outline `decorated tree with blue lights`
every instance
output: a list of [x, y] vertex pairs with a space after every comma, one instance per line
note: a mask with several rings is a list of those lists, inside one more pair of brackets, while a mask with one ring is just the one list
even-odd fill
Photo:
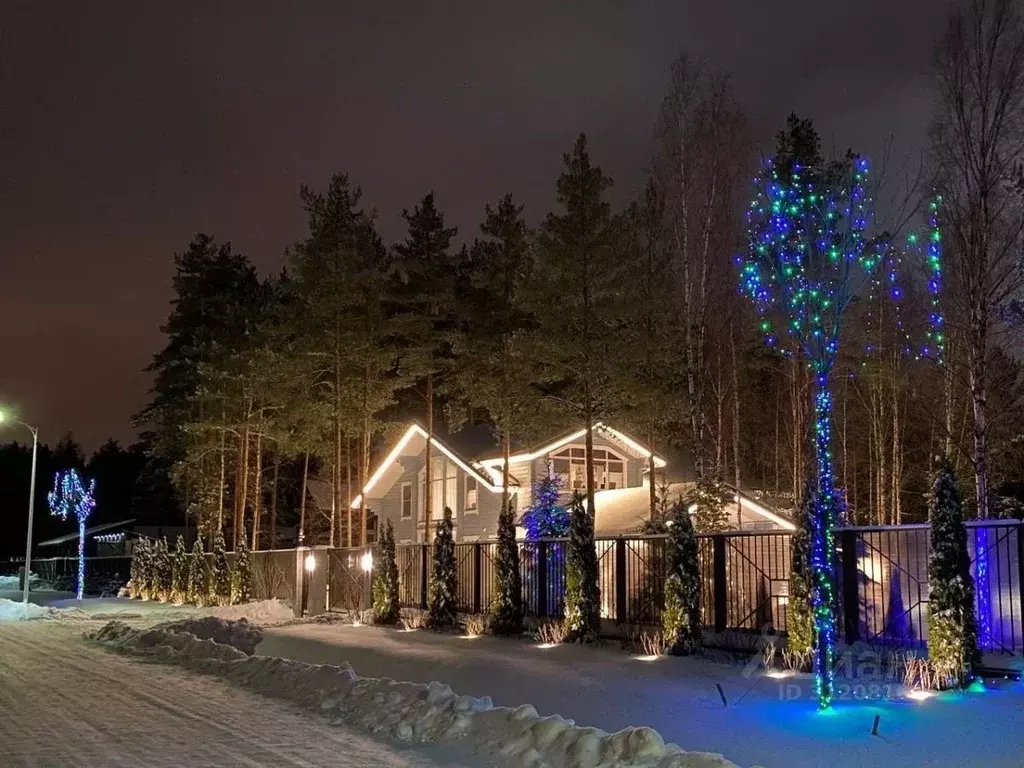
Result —
[[79, 534], [78, 539], [77, 599], [82, 599], [84, 590], [85, 568], [85, 554], [84, 550], [86, 521], [95, 507], [95, 480], [90, 480], [87, 487], [75, 469], [58, 472], [55, 476], [53, 489], [48, 495], [48, 502], [52, 514], [62, 520], [73, 518], [77, 521]]
[[526, 530], [526, 538], [530, 540], [563, 537], [568, 533], [570, 525], [570, 516], [564, 505], [559, 502], [559, 495], [562, 489], [562, 480], [557, 476], [547, 476], [535, 482], [532, 489], [533, 504], [522, 514], [521, 522]]
[[770, 345], [778, 345], [781, 335], [789, 338], [788, 351], [797, 350], [810, 367], [813, 396], [816, 504], [811, 517], [808, 555], [810, 600], [814, 621], [814, 655], [815, 688], [820, 708], [827, 708], [832, 700], [836, 634], [836, 565], [834, 529], [840, 504], [834, 478], [832, 373], [838, 356], [843, 315], [860, 286], [880, 268], [886, 251], [885, 238], [868, 238], [868, 229], [872, 216], [872, 201], [867, 189], [868, 162], [850, 152], [843, 160], [827, 162], [821, 156], [818, 137], [810, 122], [793, 116], [779, 138], [776, 156], [768, 160], [756, 178], [747, 217], [748, 249], [738, 258], [741, 274], [741, 288], [758, 309], [760, 326]]

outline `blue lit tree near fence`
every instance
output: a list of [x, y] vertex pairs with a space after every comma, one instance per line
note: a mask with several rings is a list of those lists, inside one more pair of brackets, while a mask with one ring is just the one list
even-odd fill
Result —
[[84, 540], [85, 534], [85, 523], [95, 506], [94, 494], [95, 490], [95, 480], [90, 480], [87, 489], [76, 470], [71, 469], [56, 473], [54, 480], [54, 488], [48, 495], [48, 502], [52, 514], [63, 520], [73, 517], [77, 520], [79, 530], [78, 547], [77, 598], [82, 600], [84, 588], [85, 564]]
[[[813, 660], [816, 693], [820, 708], [829, 708], [833, 693], [833, 672], [836, 637], [836, 566], [834, 529], [841, 501], [835, 485], [832, 440], [833, 403], [830, 380], [838, 354], [842, 317], [859, 284], [877, 271], [884, 254], [884, 243], [870, 241], [865, 235], [871, 216], [872, 202], [866, 190], [868, 162], [852, 154], [842, 162], [825, 165], [820, 156], [817, 137], [809, 122], [790, 118], [789, 132], [780, 136], [778, 156], [766, 162], [758, 177], [747, 215], [749, 248], [739, 259], [742, 292], [750, 298], [758, 310], [760, 326], [770, 345], [777, 345], [780, 332], [788, 336], [804, 355], [812, 372], [817, 501], [812, 519], [809, 553], [810, 599], [814, 622], [815, 647]], [[776, 329], [776, 322], [784, 323], [784, 330]]]

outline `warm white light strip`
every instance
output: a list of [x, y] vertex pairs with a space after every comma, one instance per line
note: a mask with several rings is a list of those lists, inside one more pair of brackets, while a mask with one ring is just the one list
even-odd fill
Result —
[[[586, 428], [580, 430], [531, 453], [512, 455], [509, 460], [510, 464], [532, 461], [586, 435]], [[618, 440], [646, 458], [650, 458], [651, 452], [622, 433], [601, 423], [594, 424], [594, 430], [608, 432], [613, 438]], [[482, 460], [480, 464], [488, 468], [502, 465], [503, 457]], [[654, 460], [656, 467], [664, 467], [667, 461], [655, 455]]]
[[[381, 479], [387, 470], [391, 466], [414, 435], [418, 434], [425, 438], [427, 437], [426, 431], [418, 425], [413, 424], [406, 432], [379, 467], [364, 487], [363, 493], [357, 496], [351, 503], [351, 508], [358, 508], [362, 501], [362, 496], [369, 493]], [[496, 493], [501, 491], [500, 484], [496, 486], [478, 471], [469, 466], [449, 449], [435, 438], [431, 438], [431, 443], [465, 471], [481, 481], [487, 490]]]
[[[756, 513], [775, 523], [785, 530], [792, 531], [796, 530], [795, 525], [789, 521], [772, 512], [748, 497], [742, 498], [742, 507], [749, 508]], [[696, 513], [697, 508], [697, 504], [694, 503], [689, 506], [688, 511], [691, 515]], [[734, 494], [734, 502], [740, 503], [739, 494]]]

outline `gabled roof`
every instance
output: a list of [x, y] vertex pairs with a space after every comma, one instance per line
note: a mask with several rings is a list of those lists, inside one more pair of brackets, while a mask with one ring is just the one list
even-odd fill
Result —
[[[361, 494], [355, 497], [351, 503], [351, 508], [356, 508], [361, 504], [363, 495], [368, 494], [379, 483], [389, 467], [397, 460], [403, 450], [414, 437], [418, 435], [426, 440], [428, 432], [419, 424], [414, 422], [410, 426], [377, 468], [364, 487]], [[430, 437], [431, 444], [453, 461], [468, 474], [476, 479], [480, 485], [491, 492], [498, 493], [502, 491], [500, 481], [488, 476], [435, 436]]]
[[[528, 452], [521, 453], [510, 456], [510, 464], [532, 461], [553, 451], [565, 445], [585, 437], [586, 431], [585, 427], [571, 432], [567, 433], [556, 439], [539, 446]], [[637, 454], [645, 458], [651, 457], [652, 451], [623, 433], [598, 421], [593, 427], [594, 430], [624, 445]], [[484, 459], [478, 463], [494, 475], [494, 468], [502, 465], [504, 461], [502, 457]], [[656, 467], [660, 468], [666, 466], [666, 460], [654, 454], [654, 462]]]

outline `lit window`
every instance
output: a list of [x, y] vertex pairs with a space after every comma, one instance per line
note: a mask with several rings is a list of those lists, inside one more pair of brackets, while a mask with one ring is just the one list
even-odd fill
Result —
[[[567, 491], [584, 491], [586, 487], [586, 475], [585, 448], [570, 446], [552, 455], [552, 472], [562, 480], [563, 486]], [[594, 486], [599, 490], [612, 490], [626, 487], [625, 459], [609, 449], [593, 449]]]
[[466, 480], [466, 492], [465, 511], [469, 512], [477, 510], [478, 498], [478, 483], [476, 478], [467, 475]]
[[411, 518], [412, 514], [412, 483], [404, 483], [401, 487], [401, 518], [406, 519]]

